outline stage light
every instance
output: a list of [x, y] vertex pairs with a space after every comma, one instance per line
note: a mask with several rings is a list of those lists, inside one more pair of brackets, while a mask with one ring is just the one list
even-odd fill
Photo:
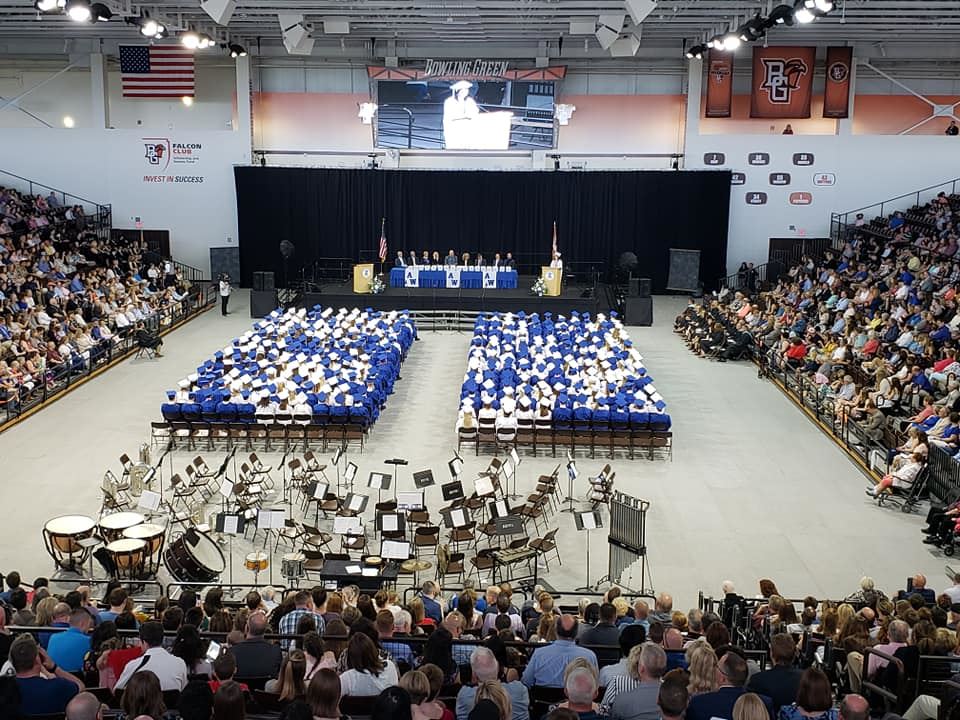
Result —
[[741, 39], [736, 34], [732, 33], [725, 36], [722, 41], [723, 49], [727, 51], [735, 51], [741, 44]]
[[181, 99], [182, 104], [187, 107], [191, 107], [194, 103], [194, 98], [191, 96], [183, 96]]
[[200, 42], [200, 38], [198, 33], [191, 31], [189, 31], [180, 36], [181, 44], [188, 49], [198, 49]]
[[69, 17], [76, 22], [88, 22], [91, 18], [91, 8], [89, 0], [68, 0], [66, 7], [66, 12]]
[[372, 120], [378, 108], [377, 104], [372, 102], [359, 103], [359, 109], [358, 116], [361, 120], [363, 124], [369, 125], [372, 124]]
[[91, 22], [108, 22], [113, 16], [112, 12], [104, 3], [95, 3], [91, 5]]
[[753, 42], [763, 37], [766, 33], [766, 22], [760, 14], [758, 14], [739, 28], [738, 35], [743, 42]]
[[708, 49], [705, 44], [699, 44], [694, 46], [693, 46], [687, 50], [686, 55], [687, 59], [702, 59], [704, 52]]
[[825, 14], [831, 12], [834, 8], [834, 4], [833, 0], [815, 0], [815, 7], [821, 12]]
[[807, 6], [807, 0], [798, 0], [793, 6], [793, 16], [802, 26], [812, 22], [817, 18]]
[[795, 19], [794, 10], [790, 5], [782, 4], [774, 8], [770, 14], [769, 19], [771, 21], [775, 24], [784, 24], [790, 26], [794, 25]]
[[232, 58], [241, 57], [247, 56], [247, 52], [245, 48], [238, 44], [231, 44], [228, 46]]
[[75, 125], [74, 117], [68, 115], [63, 117], [62, 122], [65, 128], [73, 128]]
[[207, 49], [215, 44], [215, 42], [209, 35], [201, 33], [199, 36], [199, 40], [198, 49]]
[[160, 24], [156, 21], [150, 18], [144, 18], [140, 26], [141, 34], [148, 37], [155, 36], [160, 30]]
[[34, 5], [35, 9], [43, 13], [48, 13], [57, 11], [60, 7], [57, 0], [35, 0]]

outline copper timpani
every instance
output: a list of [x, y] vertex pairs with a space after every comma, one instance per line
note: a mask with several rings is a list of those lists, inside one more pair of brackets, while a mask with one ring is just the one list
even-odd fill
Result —
[[143, 571], [144, 576], [155, 576], [159, 566], [161, 554], [164, 546], [166, 528], [160, 525], [145, 523], [128, 528], [123, 531], [122, 538], [142, 540], [146, 543]]
[[90, 517], [78, 515], [67, 515], [52, 519], [45, 524], [43, 531], [44, 544], [49, 554], [60, 567], [71, 569], [75, 569], [86, 560], [89, 554], [89, 548], [82, 547], [79, 542], [93, 537], [96, 522]]
[[144, 516], [138, 513], [130, 512], [118, 512], [101, 517], [99, 523], [100, 533], [106, 542], [110, 542], [121, 539], [125, 530], [132, 527], [143, 524], [145, 520]]
[[147, 544], [144, 540], [123, 538], [106, 544], [106, 550], [110, 555], [116, 567], [118, 578], [140, 578], [143, 574], [144, 564]]

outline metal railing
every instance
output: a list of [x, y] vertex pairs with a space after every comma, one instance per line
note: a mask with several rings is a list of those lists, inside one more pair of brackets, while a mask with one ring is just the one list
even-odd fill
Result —
[[[37, 382], [22, 384], [4, 400], [0, 401], [0, 432], [11, 426], [25, 414], [61, 395], [106, 367], [133, 354], [139, 349], [131, 326], [123, 333], [117, 333], [114, 341], [102, 341], [90, 349], [88, 358], [80, 364], [62, 364], [54, 368], [48, 368]], [[183, 301], [159, 310], [144, 321], [148, 329], [163, 335], [217, 302], [214, 285], [195, 284]]]
[[[32, 196], [42, 195], [46, 197], [52, 192], [63, 207], [79, 205], [83, 208], [87, 222], [101, 239], [107, 239], [112, 223], [112, 205], [99, 203], [21, 176], [4, 170], [0, 170], [0, 184], [16, 189]], [[6, 182], [7, 177], [15, 182]]]
[[945, 192], [949, 195], [956, 194], [960, 178], [949, 180], [876, 203], [841, 213], [831, 213], [831, 237], [835, 243], [842, 243], [852, 222], [851, 218], [855, 219], [857, 214], [862, 213], [869, 223], [869, 216], [884, 217], [889, 213], [904, 209], [904, 201], [912, 202], [911, 208], [924, 204], [941, 192]]

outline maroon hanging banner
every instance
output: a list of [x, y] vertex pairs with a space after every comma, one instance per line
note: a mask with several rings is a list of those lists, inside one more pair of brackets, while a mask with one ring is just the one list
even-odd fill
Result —
[[733, 58], [730, 52], [716, 52], [711, 49], [708, 55], [707, 91], [706, 100], [705, 117], [712, 118], [725, 118], [731, 116], [732, 102], [732, 94]]
[[753, 65], [751, 95], [751, 117], [772, 119], [785, 118], [810, 118], [810, 112], [816, 47], [753, 47]]
[[853, 56], [853, 47], [829, 47], [827, 51], [823, 113], [823, 118], [847, 118], [849, 114], [849, 99], [851, 80]]

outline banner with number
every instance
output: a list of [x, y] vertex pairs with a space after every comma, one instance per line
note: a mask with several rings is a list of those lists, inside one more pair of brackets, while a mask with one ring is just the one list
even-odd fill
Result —
[[753, 64], [751, 94], [751, 117], [772, 119], [809, 118], [811, 103], [816, 47], [760, 47], [753, 47]]
[[823, 118], [847, 118], [849, 114], [849, 101], [853, 56], [853, 47], [829, 47], [827, 51], [823, 113]]
[[732, 95], [733, 57], [731, 53], [717, 52], [711, 50], [708, 55], [707, 89], [705, 113], [705, 117], [712, 118], [725, 118], [731, 116], [732, 102]]

